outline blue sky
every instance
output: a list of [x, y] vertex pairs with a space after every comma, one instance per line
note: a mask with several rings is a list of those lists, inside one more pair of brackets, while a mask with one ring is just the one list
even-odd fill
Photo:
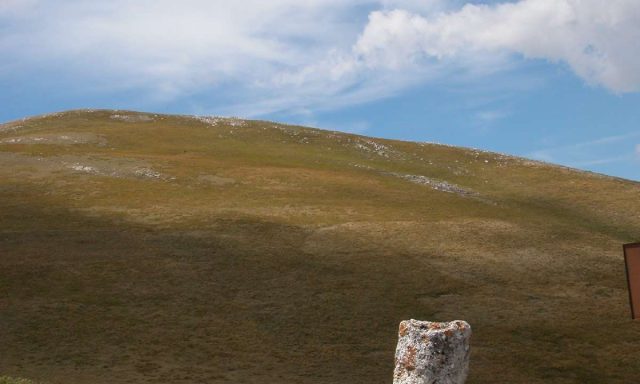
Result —
[[110, 108], [186, 114], [230, 115], [295, 123], [380, 137], [454, 144], [523, 156], [640, 181], [640, 2], [633, 0], [530, 0], [510, 1], [378, 0], [246, 0], [226, 1], [114, 0], [107, 2], [92, 0], [3, 0], [0, 9], [0, 122], [36, 114], [78, 108]]

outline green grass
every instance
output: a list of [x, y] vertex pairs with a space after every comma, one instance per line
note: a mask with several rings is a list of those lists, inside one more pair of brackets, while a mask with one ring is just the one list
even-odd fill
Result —
[[[188, 117], [152, 115], [153, 121], [126, 122], [112, 119], [110, 111], [74, 111], [0, 127], [0, 373], [57, 383], [358, 383], [391, 383], [397, 325], [402, 319], [468, 320], [474, 329], [470, 383], [521, 383], [630, 383], [640, 376], [638, 344], [640, 327], [630, 320], [620, 244], [640, 238], [638, 183], [469, 149], [366, 138], [352, 135], [250, 120], [239, 128], [224, 122], [214, 127]], [[6, 138], [92, 132], [107, 141], [82, 144], [10, 144]], [[465, 197], [409, 182], [393, 174], [422, 175], [477, 192], [478, 198]], [[372, 140], [387, 147], [382, 155], [362, 148]], [[72, 170], [74, 163], [102, 169], [99, 175]], [[140, 167], [162, 173], [159, 179], [135, 176]]]

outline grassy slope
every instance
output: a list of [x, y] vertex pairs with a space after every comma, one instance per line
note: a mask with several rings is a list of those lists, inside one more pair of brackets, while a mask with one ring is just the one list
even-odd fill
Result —
[[[373, 139], [339, 133], [253, 121], [223, 121], [213, 125], [186, 117], [102, 111], [76, 111], [0, 125], [0, 373], [59, 383], [267, 383], [390, 383], [398, 321], [409, 318], [439, 320], [466, 319], [474, 329], [470, 383], [628, 383], [640, 378], [639, 325], [630, 321], [620, 244], [640, 238], [640, 184], [489, 153], [451, 147]], [[406, 180], [396, 175], [419, 175], [445, 181], [478, 193], [472, 197], [439, 191]], [[158, 178], [140, 176], [140, 170], [161, 173]]]

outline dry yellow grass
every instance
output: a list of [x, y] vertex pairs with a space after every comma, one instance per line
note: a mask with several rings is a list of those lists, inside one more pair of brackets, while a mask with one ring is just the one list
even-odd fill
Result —
[[[147, 383], [390, 383], [397, 326], [401, 319], [467, 320], [474, 328], [470, 383], [633, 383], [640, 376], [639, 325], [630, 320], [620, 244], [640, 239], [640, 184], [475, 150], [376, 139], [257, 121], [221, 120], [214, 124], [188, 117], [104, 111], [75, 111], [0, 125], [0, 373], [56, 384]], [[476, 193], [464, 196], [435, 189], [429, 184], [413, 183], [402, 175], [422, 176], [434, 183], [447, 183]], [[63, 136], [89, 139], [73, 143], [57, 138]]]

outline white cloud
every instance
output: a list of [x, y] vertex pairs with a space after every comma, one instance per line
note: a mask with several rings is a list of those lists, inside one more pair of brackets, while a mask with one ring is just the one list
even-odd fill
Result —
[[501, 110], [488, 110], [484, 111], [477, 112], [475, 116], [478, 121], [484, 123], [493, 123], [497, 121], [505, 118], [509, 115], [508, 112]]
[[395, 68], [427, 60], [467, 60], [486, 55], [517, 54], [530, 59], [541, 59], [568, 64], [576, 74], [590, 83], [601, 85], [615, 92], [631, 92], [640, 90], [640, 58], [638, 54], [640, 35], [640, 3], [636, 0], [523, 0], [518, 2], [493, 5], [466, 5], [460, 10], [428, 17], [402, 10], [372, 12], [368, 24], [354, 48], [370, 65]]
[[329, 108], [368, 101], [396, 94], [417, 84], [456, 77], [476, 78], [514, 68], [513, 55], [565, 63], [589, 83], [601, 85], [615, 92], [640, 91], [640, 57], [637, 53], [640, 36], [640, 3], [635, 0], [529, 0], [493, 5], [462, 5], [464, 0], [241, 0], [233, 1], [114, 0], [107, 2], [92, 0], [4, 0], [0, 5], [0, 22], [4, 25], [0, 38], [0, 78], [14, 75], [17, 68], [27, 71], [56, 68], [97, 87], [140, 90], [155, 98], [172, 99], [195, 93], [227, 92], [225, 109], [235, 114], [258, 115], [281, 110], [301, 110]]
[[303, 66], [325, 55], [328, 48], [341, 49], [348, 48], [350, 42], [341, 43], [341, 35], [356, 35], [360, 26], [349, 24], [345, 19], [361, 1], [313, 0], [302, 2], [295, 0], [272, 0], [267, 2], [258, 0], [226, 1], [187, 0], [179, 2], [164, 0], [147, 0], [137, 1], [113, 0], [108, 2], [63, 0], [59, 1], [39, 1], [35, 9], [31, 8], [28, 15], [30, 22], [15, 27], [0, 40], [0, 47], [17, 52], [21, 59], [30, 62], [63, 62], [79, 70], [94, 72], [103, 71], [116, 75], [120, 73], [123, 80], [131, 80], [136, 86], [140, 82], [188, 89], [218, 82], [238, 81], [249, 84], [267, 79], [282, 69]]

